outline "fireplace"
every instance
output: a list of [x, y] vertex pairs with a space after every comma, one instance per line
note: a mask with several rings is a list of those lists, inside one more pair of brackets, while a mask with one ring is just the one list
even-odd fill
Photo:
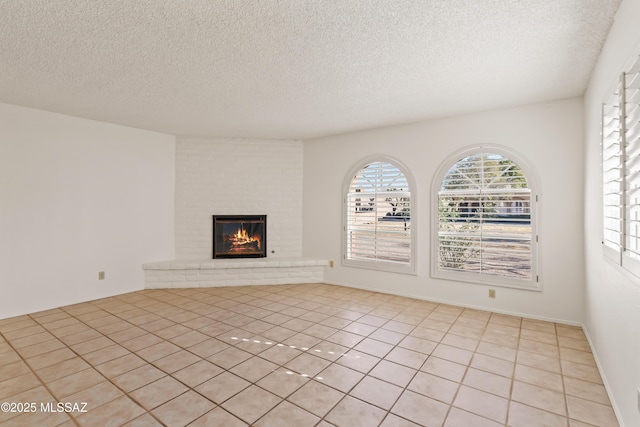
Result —
[[266, 215], [213, 215], [213, 258], [253, 258], [266, 257]]

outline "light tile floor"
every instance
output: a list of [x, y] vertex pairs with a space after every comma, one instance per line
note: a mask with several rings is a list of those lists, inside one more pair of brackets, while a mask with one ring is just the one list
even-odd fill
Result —
[[6, 402], [0, 415], [1, 426], [157, 426], [334, 426], [345, 427], [370, 426], [521, 427], [550, 426], [578, 427], [618, 425], [585, 336], [580, 328], [324, 284], [192, 289], [146, 290], [8, 319], [0, 320], [0, 402]]

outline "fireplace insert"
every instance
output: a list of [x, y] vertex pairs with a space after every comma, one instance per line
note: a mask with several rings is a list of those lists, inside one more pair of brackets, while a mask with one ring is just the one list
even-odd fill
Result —
[[266, 215], [213, 215], [213, 258], [253, 258], [266, 257]]

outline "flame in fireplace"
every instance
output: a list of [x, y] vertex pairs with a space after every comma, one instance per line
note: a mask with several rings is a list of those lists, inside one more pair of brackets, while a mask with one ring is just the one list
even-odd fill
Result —
[[235, 235], [234, 234], [235, 240], [235, 245], [241, 246], [251, 244], [255, 242], [257, 245], [257, 249], [260, 249], [260, 236], [251, 236], [244, 227], [240, 227]]

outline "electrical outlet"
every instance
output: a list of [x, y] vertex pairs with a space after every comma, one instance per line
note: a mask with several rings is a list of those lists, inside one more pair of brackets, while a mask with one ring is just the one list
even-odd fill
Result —
[[105, 278], [105, 273], [104, 271], [100, 271], [98, 274], [98, 280], [104, 280]]
[[334, 267], [334, 262], [335, 261], [331, 260], [329, 262], [329, 267], [332, 268]]
[[489, 294], [489, 298], [494, 298], [496, 297], [496, 293], [495, 289], [489, 289], [488, 296]]

